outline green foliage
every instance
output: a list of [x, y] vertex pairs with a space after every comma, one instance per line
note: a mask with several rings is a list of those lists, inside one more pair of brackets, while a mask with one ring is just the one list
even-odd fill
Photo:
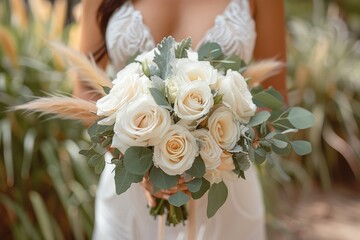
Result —
[[166, 39], [165, 37], [157, 47], [158, 51], [155, 51], [155, 56], [153, 61], [155, 62], [160, 70], [160, 74], [159, 77], [163, 78], [161, 79], [166, 79], [171, 73], [172, 67], [170, 63], [171, 62], [172, 62], [175, 57], [175, 53], [174, 53], [173, 49], [175, 42], [175, 40], [171, 37], [167, 37]]
[[215, 214], [218, 210], [225, 202], [227, 198], [228, 192], [228, 190], [224, 182], [219, 182], [221, 183], [216, 183], [212, 184], [209, 190], [208, 197], [207, 213], [207, 217], [210, 218], [215, 215]]
[[187, 38], [180, 42], [180, 43], [175, 49], [175, 57], [178, 58], [186, 58], [188, 57], [187, 50], [191, 47], [192, 41], [192, 39], [191, 38]]
[[191, 168], [190, 169], [186, 171], [186, 173], [194, 177], [198, 178], [202, 178], [204, 176], [205, 172], [205, 164], [200, 155], [197, 157], [196, 157]]
[[137, 175], [130, 172], [124, 167], [122, 166], [116, 166], [115, 169], [115, 177], [114, 175], [116, 193], [119, 195], [123, 193], [130, 188], [131, 184], [133, 183], [137, 183], [143, 180], [143, 176]]
[[159, 168], [155, 167], [153, 167], [150, 171], [150, 180], [154, 186], [160, 189], [168, 189], [175, 186], [177, 183], [179, 177], [178, 175], [172, 176], [171, 176], [167, 174]]
[[134, 146], [127, 149], [124, 155], [124, 165], [127, 170], [132, 173], [137, 175], [141, 175], [143, 176], [150, 168], [153, 164], [153, 152], [151, 149], [144, 147], [138, 147]]
[[163, 107], [169, 110], [172, 110], [172, 108], [168, 101], [166, 99], [163, 93], [159, 90], [156, 88], [149, 88], [149, 90], [155, 101], [158, 105]]
[[219, 44], [214, 42], [207, 42], [200, 47], [198, 51], [198, 56], [199, 60], [209, 61], [211, 63], [213, 67], [224, 72], [225, 72], [229, 69], [231, 69], [235, 71], [239, 71], [241, 68], [245, 66], [245, 63], [241, 60], [239, 56], [234, 55], [226, 56], [223, 53]]
[[192, 195], [193, 199], [198, 199], [202, 197], [208, 190], [210, 188], [210, 184], [205, 178], [201, 178], [202, 182], [200, 189], [196, 192], [192, 192]]
[[190, 199], [190, 197], [188, 195], [181, 191], [178, 191], [178, 192], [172, 195], [169, 199], [168, 202], [176, 207], [179, 207], [187, 203]]

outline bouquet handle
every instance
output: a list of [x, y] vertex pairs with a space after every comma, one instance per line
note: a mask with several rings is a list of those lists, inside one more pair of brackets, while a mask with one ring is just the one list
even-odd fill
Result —
[[[192, 199], [190, 199], [189, 204], [189, 210], [188, 208], [189, 215], [187, 227], [188, 227], [188, 240], [195, 240], [196, 230], [195, 205], [195, 201]], [[158, 240], [164, 240], [164, 233], [165, 221], [166, 217], [165, 214], [163, 214], [159, 216], [158, 229]]]

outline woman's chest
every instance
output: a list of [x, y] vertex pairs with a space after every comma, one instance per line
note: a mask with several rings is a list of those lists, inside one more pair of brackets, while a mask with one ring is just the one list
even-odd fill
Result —
[[139, 0], [134, 2], [128, 1], [119, 9], [113, 15], [108, 24], [106, 36], [106, 41], [109, 55], [116, 68], [119, 69], [123, 67], [127, 59], [139, 53], [150, 50], [165, 37], [171, 35], [178, 41], [190, 36], [193, 41], [193, 48], [196, 50], [203, 42], [218, 42], [226, 54], [235, 54], [241, 57], [244, 61], [249, 61], [252, 56], [256, 36], [254, 20], [251, 15], [248, 0], [214, 0], [197, 0], [190, 4], [190, 0], [174, 1], [176, 0]]

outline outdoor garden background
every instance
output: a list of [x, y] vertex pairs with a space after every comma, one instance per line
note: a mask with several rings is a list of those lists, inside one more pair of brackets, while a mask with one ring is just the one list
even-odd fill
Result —
[[[71, 121], [55, 120], [48, 117], [8, 111], [8, 108], [54, 91], [70, 93], [75, 76], [73, 71], [69, 71], [65, 61], [46, 44], [49, 39], [64, 42], [76, 49], [79, 41], [80, 7], [75, 0], [0, 0], [0, 239], [74, 239], [78, 240], [91, 238], [94, 220], [94, 200], [98, 176], [84, 157], [78, 154], [79, 150], [89, 145], [83, 125]], [[311, 130], [301, 132], [301, 137], [312, 141], [313, 152], [302, 159], [289, 156], [281, 160], [281, 166], [263, 166], [259, 168], [267, 211], [267, 222], [269, 239], [360, 239], [360, 48], [360, 0], [285, 0], [286, 11], [288, 63], [288, 84], [290, 105], [299, 105], [313, 112], [316, 118], [315, 125]]]

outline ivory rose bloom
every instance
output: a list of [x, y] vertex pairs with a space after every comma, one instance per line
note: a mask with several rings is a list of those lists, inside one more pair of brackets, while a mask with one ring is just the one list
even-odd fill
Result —
[[165, 109], [157, 105], [154, 100], [150, 95], [144, 95], [130, 103], [116, 114], [116, 121], [114, 127], [114, 134], [112, 146], [119, 149], [123, 154], [131, 146], [152, 146], [160, 143], [165, 133], [170, 129], [171, 119], [169, 112]]
[[208, 120], [208, 128], [211, 135], [220, 147], [226, 150], [230, 150], [234, 148], [236, 144], [240, 137], [241, 132], [240, 129], [240, 124], [234, 117], [232, 110], [225, 106], [221, 106], [214, 111], [210, 116]]
[[206, 129], [199, 129], [192, 132], [192, 133], [200, 144], [200, 154], [205, 164], [206, 168], [207, 169], [211, 170], [215, 169], [219, 166], [221, 162], [220, 157], [222, 153], [222, 150], [217, 144], [210, 134]]
[[182, 119], [187, 120], [196, 120], [207, 114], [214, 105], [213, 96], [209, 87], [206, 82], [202, 81], [196, 81], [189, 83], [181, 88], [178, 92], [178, 94], [175, 100], [174, 106], [174, 110], [178, 116]]
[[174, 67], [174, 72], [173, 76], [180, 86], [187, 84], [193, 81], [200, 80], [205, 82], [209, 85], [212, 85], [216, 83], [217, 79], [217, 70], [212, 67], [209, 62], [205, 61], [193, 61], [187, 58], [183, 58], [181, 59], [177, 59], [176, 63]]
[[130, 74], [117, 79], [118, 81], [111, 89], [109, 93], [97, 101], [96, 105], [98, 110], [96, 115], [108, 117], [98, 122], [103, 125], [112, 125], [115, 120], [116, 112], [118, 111], [130, 102], [136, 99], [143, 94], [148, 94], [148, 88], [152, 85], [150, 81], [145, 75], [141, 76], [135, 73], [134, 74]]
[[212, 170], [207, 170], [204, 176], [204, 178], [210, 182], [211, 184], [214, 183], [218, 183], [224, 180], [227, 181], [233, 181], [237, 180], [237, 176], [233, 171], [235, 168], [232, 157], [232, 154], [228, 152], [222, 152], [221, 155], [220, 160], [221, 158], [221, 163], [216, 169]]
[[198, 154], [198, 149], [195, 137], [185, 128], [181, 126], [177, 125], [171, 125], [170, 129], [166, 132], [159, 144], [154, 146], [154, 159], [153, 159], [155, 167], [160, 167], [163, 171], [169, 175], [176, 175], [184, 173], [187, 170], [191, 168], [195, 158]]
[[137, 62], [134, 62], [129, 64], [117, 73], [116, 79], [113, 80], [112, 83], [115, 84], [121, 83], [131, 75], [137, 75], [140, 77], [144, 75], [143, 73], [141, 64]]
[[248, 123], [251, 117], [255, 114], [256, 110], [256, 105], [253, 103], [251, 94], [247, 87], [247, 83], [243, 77], [239, 72], [229, 69], [227, 72], [225, 77], [221, 79], [219, 89], [219, 94], [223, 94], [222, 100], [225, 105], [227, 105], [235, 112], [241, 123]]

